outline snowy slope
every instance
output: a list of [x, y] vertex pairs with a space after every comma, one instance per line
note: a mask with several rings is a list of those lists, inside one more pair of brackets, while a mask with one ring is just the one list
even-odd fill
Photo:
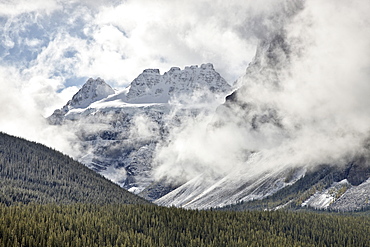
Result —
[[287, 170], [284, 169], [272, 171], [256, 175], [256, 174], [251, 175], [250, 170], [235, 170], [224, 176], [214, 179], [210, 179], [206, 174], [202, 174], [162, 197], [153, 202], [163, 206], [173, 206], [194, 209], [204, 209], [222, 207], [244, 201], [259, 200], [275, 193], [285, 187], [294, 183], [306, 173], [304, 168], [296, 170], [293, 175]]
[[302, 203], [302, 207], [308, 206], [317, 209], [328, 209], [328, 207], [332, 208], [332, 204], [341, 196], [346, 192], [347, 188], [351, 187], [351, 185], [346, 178], [343, 180], [338, 182], [334, 182], [328, 189], [324, 189], [321, 191], [316, 191], [314, 195], [313, 195], [308, 199]]
[[368, 179], [368, 180], [359, 185], [355, 186], [352, 186], [345, 191], [339, 198], [332, 203], [329, 207], [331, 210], [340, 211], [347, 211], [360, 210], [364, 208], [369, 208], [370, 206], [370, 179]]

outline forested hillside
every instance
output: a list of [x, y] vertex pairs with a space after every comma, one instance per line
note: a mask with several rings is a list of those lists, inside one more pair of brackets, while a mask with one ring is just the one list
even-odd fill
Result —
[[153, 246], [185, 246], [189, 247], [212, 246], [223, 246], [227, 247], [238, 246], [302, 246], [370, 246], [370, 218], [366, 216], [348, 216], [333, 214], [304, 213], [277, 211], [224, 212], [214, 211], [200, 211], [171, 208], [165, 208], [152, 205], [98, 205], [84, 204], [62, 205], [39, 205], [32, 204], [18, 206], [0, 207], [0, 247], [23, 246], [41, 246], [45, 247], [80, 246], [98, 247], [105, 246], [138, 246], [142, 247]]
[[28, 141], [2, 133], [0, 133], [0, 202], [6, 205], [10, 205], [18, 202], [25, 203], [33, 202], [42, 204], [51, 203], [61, 203], [65, 204], [78, 202], [83, 203], [95, 203], [99, 204], [110, 203], [115, 203], [119, 204], [124, 203], [148, 203], [139, 197], [132, 194], [87, 168], [83, 165], [67, 156], [62, 154], [43, 145]]

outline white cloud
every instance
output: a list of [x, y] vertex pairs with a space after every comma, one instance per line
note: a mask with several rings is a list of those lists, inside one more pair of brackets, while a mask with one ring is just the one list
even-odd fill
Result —
[[62, 151], [70, 155], [75, 155], [76, 149], [71, 145], [71, 141], [76, 137], [65, 128], [57, 126], [49, 126], [42, 115], [38, 100], [44, 102], [51, 99], [38, 99], [43, 95], [50, 97], [54, 94], [53, 102], [59, 96], [50, 88], [53, 83], [41, 81], [37, 81], [37, 78], [33, 78], [32, 87], [30, 88], [27, 83], [14, 67], [0, 67], [0, 86], [2, 90], [0, 92], [0, 113], [1, 117], [0, 122], [0, 131], [25, 138], [42, 143]]
[[[240, 92], [239, 99], [256, 106], [250, 110], [249, 119], [245, 118], [247, 109], [230, 108], [226, 115], [220, 111], [218, 117], [222, 119], [224, 125], [214, 128], [204, 128], [205, 123], [212, 123], [213, 119], [207, 118], [195, 123], [193, 119], [183, 120], [188, 127], [174, 132], [170, 143], [159, 147], [157, 161], [159, 165], [157, 172], [157, 176], [171, 176], [177, 179], [182, 177], [191, 178], [206, 170], [221, 174], [230, 170], [244, 168], [253, 174], [283, 166], [293, 166], [327, 164], [344, 165], [360, 155], [368, 155], [369, 150], [363, 150], [370, 133], [370, 82], [370, 58], [368, 54], [370, 47], [370, 19], [368, 13], [370, 9], [370, 3], [362, 1], [325, 1], [313, 0], [305, 2], [305, 8], [295, 16], [282, 21], [291, 51], [289, 64], [283, 67], [283, 71], [277, 71], [280, 81], [277, 87], [269, 76], [268, 79], [257, 73], [255, 79], [245, 78], [241, 81], [246, 85], [246, 89]], [[261, 125], [258, 131], [250, 128], [249, 124], [255, 113], [262, 112], [265, 106], [275, 109], [283, 128], [268, 124]], [[246, 163], [242, 153], [248, 155], [247, 150], [260, 152], [260, 158]], [[268, 30], [279, 30], [280, 21], [276, 27], [271, 26]]]
[[[253, 36], [241, 31], [246, 19], [244, 15], [249, 15], [248, 21], [252, 20], [254, 15], [265, 12], [265, 5], [256, 5], [251, 1], [234, 1], [227, 3], [220, 1], [127, 1], [82, 1], [58, 0], [44, 1], [38, 0], [31, 2], [21, 0], [0, 1], [0, 33], [2, 38], [0, 54], [1, 84], [9, 88], [10, 95], [2, 95], [3, 99], [17, 106], [17, 111], [6, 111], [14, 122], [21, 117], [31, 129], [35, 122], [42, 121], [41, 115], [49, 115], [54, 109], [62, 106], [76, 89], [71, 81], [75, 80], [79, 82], [88, 77], [101, 77], [115, 86], [126, 86], [145, 68], [158, 68], [165, 71], [174, 66], [183, 67], [187, 65], [212, 62], [220, 73], [231, 81], [236, 79], [244, 70], [254, 51], [255, 43]], [[9, 130], [8, 125], [3, 122], [1, 130]], [[27, 97], [27, 100], [18, 101], [14, 99]], [[25, 134], [20, 130], [18, 135]], [[17, 134], [14, 128], [11, 132]]]
[[[298, 124], [310, 122], [311, 129], [305, 129], [295, 135], [300, 137], [295, 140], [308, 144], [314, 135], [316, 142], [317, 152], [324, 149], [337, 135], [342, 136], [337, 148], [343, 150], [346, 142], [367, 131], [369, 79], [368, 57], [369, 37], [368, 3], [364, 1], [347, 2], [330, 0], [325, 2], [314, 0], [304, 2], [305, 10], [291, 21], [287, 16], [304, 1], [299, 0], [229, 1], [194, 0], [188, 1], [140, 0], [116, 1], [53, 1], [0, 1], [0, 22], [5, 25], [0, 28], [2, 51], [0, 51], [0, 83], [8, 92], [0, 95], [2, 102], [11, 102], [1, 111], [10, 121], [1, 121], [0, 130], [28, 137], [33, 127], [42, 126], [42, 117], [65, 104], [78, 88], [65, 82], [90, 77], [100, 77], [117, 87], [127, 86], [144, 68], [159, 68], [163, 72], [174, 66], [183, 67], [187, 65], [212, 62], [219, 73], [231, 82], [243, 74], [248, 63], [254, 54], [257, 41], [286, 26], [290, 40], [298, 40], [296, 45], [305, 52], [304, 57], [296, 57], [289, 77], [285, 78], [283, 91], [277, 92], [257, 87], [251, 89], [249, 97], [275, 105], [285, 116], [283, 121], [292, 128]], [[265, 145], [270, 149], [279, 137], [270, 129], [271, 136], [251, 136], [243, 131], [239, 136], [252, 139], [258, 148]], [[219, 150], [223, 145], [224, 134], [238, 129], [234, 126], [214, 135], [220, 137], [220, 146], [211, 146], [204, 152], [218, 154], [219, 160], [223, 160]], [[231, 152], [245, 145], [249, 148], [255, 147], [238, 139], [231, 147]], [[30, 129], [11, 127], [13, 122], [18, 121]], [[205, 137], [199, 143], [207, 145], [210, 137]], [[315, 128], [324, 130], [315, 134]], [[262, 138], [271, 138], [263, 143]], [[49, 139], [45, 135], [39, 138]], [[329, 145], [333, 150], [337, 146]], [[211, 159], [204, 162], [212, 163]]]
[[46, 1], [42, 0], [35, 0], [31, 2], [26, 0], [2, 0], [0, 3], [0, 17], [3, 16], [7, 17], [10, 16], [14, 16], [19, 15], [24, 13], [28, 13], [34, 11], [41, 11], [47, 13], [45, 14], [49, 14], [54, 11], [60, 8], [61, 7], [58, 2], [57, 0], [50, 0]]

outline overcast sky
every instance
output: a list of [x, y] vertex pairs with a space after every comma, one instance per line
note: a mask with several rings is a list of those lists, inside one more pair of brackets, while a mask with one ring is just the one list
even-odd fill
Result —
[[[304, 0], [232, 0], [228, 1], [214, 0], [129, 0], [125, 1], [111, 0], [33, 0], [0, 0], [0, 131], [42, 142], [54, 147], [62, 143], [57, 137], [67, 139], [61, 135], [56, 135], [44, 121], [44, 117], [64, 105], [89, 77], [101, 77], [117, 89], [125, 87], [146, 68], [159, 68], [162, 74], [174, 66], [181, 67], [211, 62], [217, 70], [230, 84], [243, 75], [248, 64], [253, 59], [258, 41], [263, 40], [275, 30], [286, 25], [286, 10]], [[370, 7], [368, 1], [311, 0], [306, 2], [305, 10], [285, 27], [291, 37], [303, 41], [301, 47], [308, 47], [305, 58], [295, 63], [296, 69], [290, 72], [294, 75], [277, 101], [288, 114], [299, 114], [308, 118], [318, 109], [322, 109], [323, 120], [329, 116], [341, 116], [340, 122], [362, 123], [356, 129], [368, 125], [369, 93], [369, 60], [370, 24], [369, 15]], [[274, 92], [263, 99], [271, 100], [280, 95]], [[356, 116], [349, 118], [349, 113]], [[342, 111], [340, 115], [338, 105]]]
[[254, 26], [255, 19], [272, 9], [274, 4], [259, 6], [249, 1], [230, 1], [190, 0], [192, 1], [138, 0], [119, 1], [113, 0], [36, 0], [32, 1], [22, 0], [0, 0], [0, 131], [42, 143], [72, 155], [71, 140], [75, 138], [70, 131], [50, 126], [45, 121], [45, 117], [49, 116], [54, 110], [63, 106], [89, 77], [101, 77], [117, 89], [124, 88], [146, 68], [159, 68], [162, 74], [174, 66], [181, 67], [209, 62], [214, 64], [217, 71], [231, 83], [243, 74], [254, 54], [257, 42], [256, 32], [246, 26]]
[[255, 1], [225, 1], [193, 0], [189, 1], [141, 0], [116, 1], [40, 0], [31, 1], [23, 0], [1, 0], [0, 5], [0, 82], [26, 98], [40, 110], [42, 115], [49, 115], [57, 107], [61, 107], [89, 77], [100, 77], [116, 88], [125, 87], [146, 68], [159, 68], [162, 74], [174, 66], [180, 67], [211, 62], [217, 70], [230, 84], [243, 74], [255, 51], [257, 41], [255, 32], [256, 20], [274, 8], [274, 1], [264, 1], [265, 5], [251, 4]]
[[258, 40], [267, 34], [276, 13], [291, 0], [265, 0], [261, 2], [250, 0], [215, 1], [207, 0], [172, 1], [160, 0], [88, 0], [0, 0], [0, 116], [0, 131], [53, 145], [61, 141], [50, 141], [39, 133], [48, 128], [44, 121], [44, 117], [49, 116], [54, 110], [63, 106], [89, 77], [100, 77], [117, 89], [124, 88], [146, 68], [159, 68], [162, 74], [174, 66], [182, 68], [189, 65], [199, 65], [203, 63], [213, 63], [216, 70], [231, 84], [238, 78], [243, 75], [248, 64], [254, 56]]

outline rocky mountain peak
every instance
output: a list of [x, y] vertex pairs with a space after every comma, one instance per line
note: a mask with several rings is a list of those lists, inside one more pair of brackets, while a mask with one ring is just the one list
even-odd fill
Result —
[[160, 73], [159, 69], [145, 69], [144, 71], [143, 69], [143, 74], [160, 74]]
[[200, 65], [200, 67], [195, 65], [185, 67], [182, 71], [179, 67], [173, 67], [162, 75], [160, 74], [158, 69], [145, 69], [131, 84], [129, 92], [127, 94], [127, 100], [132, 103], [163, 103], [168, 102], [171, 97], [177, 96], [185, 94], [188, 95], [200, 90], [208, 90], [214, 93], [223, 93], [231, 90], [231, 86], [223, 79], [219, 73], [215, 71], [213, 65], [210, 63]]
[[72, 98], [67, 104], [70, 108], [84, 108], [94, 102], [105, 98], [110, 95], [115, 93], [115, 92], [105, 81], [100, 78], [95, 79], [91, 78], [87, 80], [87, 81], [83, 86]]
[[67, 112], [72, 109], [81, 108], [85, 108], [92, 103], [103, 99], [115, 93], [115, 92], [103, 79], [99, 78], [96, 79], [90, 78], [74, 96], [67, 103], [63, 108], [55, 110], [54, 112], [48, 119], [51, 124], [61, 124], [64, 117]]
[[203, 64], [201, 65], [201, 69], [205, 69], [214, 70], [213, 64], [209, 63], [205, 64]]

